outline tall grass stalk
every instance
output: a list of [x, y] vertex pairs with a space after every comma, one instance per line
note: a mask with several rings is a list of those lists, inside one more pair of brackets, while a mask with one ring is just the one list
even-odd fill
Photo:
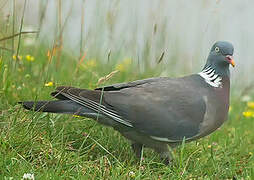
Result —
[[26, 9], [27, 0], [25, 0], [24, 3], [22, 15], [20, 24], [19, 33], [18, 40], [18, 44], [16, 54], [17, 61], [15, 61], [14, 68], [14, 70], [16, 66], [16, 62], [19, 62], [20, 58], [19, 60], [19, 54], [21, 41], [22, 31], [24, 21], [24, 17]]

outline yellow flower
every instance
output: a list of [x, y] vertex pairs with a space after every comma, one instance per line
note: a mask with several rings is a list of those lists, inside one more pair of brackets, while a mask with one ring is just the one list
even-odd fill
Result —
[[22, 60], [23, 56], [22, 55], [18, 55], [18, 59], [16, 55], [13, 55], [12, 59], [13, 57], [13, 60], [18, 60], [16, 59], [21, 60]]
[[82, 116], [77, 115], [73, 115], [73, 117], [78, 118]]
[[128, 58], [125, 58], [122, 62], [122, 63], [117, 64], [115, 69], [121, 72], [127, 71], [125, 70], [128, 69], [132, 62], [132, 59]]
[[28, 61], [32, 61], [30, 62], [34, 61], [34, 57], [30, 55], [26, 55], [26, 60]]
[[47, 83], [45, 83], [46, 88], [47, 87], [53, 86], [53, 82], [51, 81]]
[[125, 70], [125, 68], [123, 64], [118, 64], [115, 69], [121, 72], [124, 72]]
[[229, 112], [233, 111], [232, 110], [232, 106], [229, 106]]
[[248, 117], [254, 117], [254, 112], [252, 111], [246, 111], [242, 113], [244, 117], [250, 118]]
[[131, 65], [132, 61], [133, 60], [129, 58], [125, 58], [123, 61], [123, 64], [127, 66]]
[[253, 102], [249, 102], [247, 103], [247, 107], [254, 109], [254, 102], [252, 101]]
[[96, 60], [92, 59], [90, 61], [89, 59], [86, 63], [86, 66], [89, 68], [97, 67], [95, 66], [97, 65]]
[[84, 63], [80, 63], [79, 66], [79, 67], [84, 69], [85, 70], [93, 68], [97, 66], [96, 60], [94, 59], [89, 59], [91, 60], [87, 60], [86, 63], [82, 64]]

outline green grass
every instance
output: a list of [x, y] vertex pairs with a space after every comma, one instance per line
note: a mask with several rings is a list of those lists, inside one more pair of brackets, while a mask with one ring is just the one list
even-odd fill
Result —
[[[0, 71], [0, 173], [1, 179], [11, 178], [20, 179], [24, 173], [34, 173], [36, 179], [111, 179], [231, 179], [254, 179], [254, 163], [253, 159], [254, 147], [254, 118], [246, 118], [241, 115], [246, 108], [246, 103], [242, 102], [237, 98], [233, 97], [231, 103], [232, 108], [227, 122], [218, 130], [209, 136], [194, 142], [183, 145], [173, 150], [174, 158], [174, 163], [170, 167], [162, 164], [157, 154], [148, 149], [144, 149], [144, 161], [141, 162], [135, 158], [127, 140], [114, 130], [103, 126], [90, 119], [73, 117], [73, 116], [31, 112], [24, 110], [17, 102], [23, 100], [50, 99], [49, 93], [58, 85], [69, 85], [87, 88], [94, 88], [99, 78], [108, 74], [114, 70], [117, 65], [117, 57], [112, 56], [110, 62], [103, 63], [98, 57], [89, 57], [84, 60], [83, 65], [78, 64], [74, 58], [66, 53], [62, 53], [60, 65], [57, 69], [55, 55], [49, 63], [46, 48], [41, 46], [32, 48], [22, 48], [20, 54], [24, 55], [21, 61], [15, 63], [11, 53], [2, 52]], [[154, 76], [158, 76], [164, 66], [156, 66], [152, 68], [144, 67], [145, 71], [140, 71], [137, 64], [133, 63], [124, 66], [124, 71], [116, 73], [106, 84], [128, 81]], [[24, 57], [27, 53], [35, 56], [35, 61], [31, 62], [26, 61]], [[89, 59], [95, 59], [96, 65], [88, 66]], [[50, 81], [54, 83], [53, 87], [45, 87], [44, 84]]]

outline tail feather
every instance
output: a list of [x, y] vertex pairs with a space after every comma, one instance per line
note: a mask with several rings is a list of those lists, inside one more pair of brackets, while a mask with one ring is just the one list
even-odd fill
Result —
[[38, 102], [32, 101], [28, 101], [20, 102], [18, 103], [22, 104], [25, 109], [29, 110], [46, 112], [55, 113], [72, 114], [76, 114], [78, 115], [84, 113], [92, 113], [94, 112], [70, 100], [56, 100], [54, 101], [36, 101]]

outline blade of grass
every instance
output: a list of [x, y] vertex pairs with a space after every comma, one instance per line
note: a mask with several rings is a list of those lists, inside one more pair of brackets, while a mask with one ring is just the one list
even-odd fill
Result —
[[57, 51], [58, 49], [57, 54], [57, 59], [56, 68], [57, 70], [60, 64], [60, 59], [62, 52], [61, 54], [62, 50], [63, 38], [61, 28], [62, 30], [62, 0], [58, 0], [58, 10], [57, 8], [58, 12], [58, 29], [59, 35], [58, 33], [57, 48], [58, 46]]
[[[39, 22], [38, 31], [40, 31], [43, 24], [47, 8], [48, 4], [48, 0], [44, 1], [41, 1], [40, 0], [39, 7], [40, 11], [40, 15]], [[39, 32], [36, 37], [37, 39], [39, 36]], [[43, 7], [42, 11], [40, 7], [42, 7], [42, 5]], [[43, 5], [43, 4], [45, 1], [45, 5], [44, 6]]]
[[100, 147], [106, 152], [114, 158], [118, 163], [121, 167], [123, 167], [122, 163], [110, 152], [97, 141], [96, 140], [89, 136], [90, 139]]
[[[15, 13], [16, 15], [15, 10], [15, 0], [13, 0], [13, 15], [12, 13], [13, 18], [12, 29], [12, 34], [14, 37], [15, 31], [15, 21], [16, 23], [15, 18], [16, 17]], [[14, 47], [15, 41], [13, 37], [12, 42], [12, 50], [14, 53]]]
[[166, 51], [163, 51], [157, 62], [157, 64], [160, 64], [162, 62], [165, 52]]
[[1, 41], [10, 40], [8, 39], [13, 39], [17, 36], [21, 36], [23, 34], [29, 34], [33, 33], [37, 33], [40, 31], [25, 31], [21, 32], [14, 34], [10, 36], [5, 37], [1, 39], [0, 40]]
[[79, 58], [80, 60], [83, 53], [82, 51], [83, 49], [83, 38], [84, 24], [84, 20], [85, 6], [85, 0], [82, 1], [81, 10], [81, 24], [79, 25], [81, 25], [80, 29], [81, 27], [80, 32], [80, 56]]
[[[21, 21], [19, 32], [18, 46], [17, 49], [16, 56], [18, 60], [19, 57], [18, 56], [19, 54], [21, 41], [21, 37], [22, 33], [21, 34], [22, 30], [24, 21], [24, 17], [26, 8], [27, 0], [25, 0], [23, 10]], [[16, 62], [17, 62], [19, 61], [15, 61], [14, 68], [14, 70], [16, 66]]]

